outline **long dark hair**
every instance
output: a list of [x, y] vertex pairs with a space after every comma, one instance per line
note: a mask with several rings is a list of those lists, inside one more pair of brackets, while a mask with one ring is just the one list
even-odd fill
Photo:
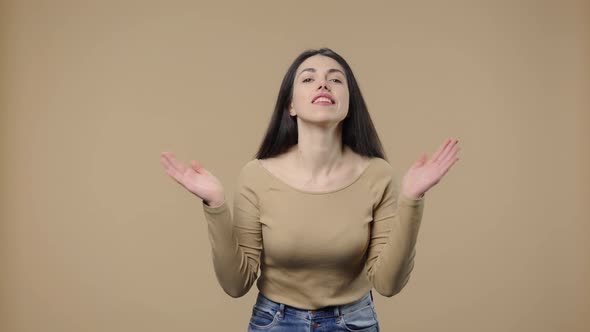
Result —
[[340, 55], [328, 48], [315, 49], [303, 51], [293, 62], [290, 66], [282, 81], [273, 114], [261, 144], [255, 158], [260, 159], [270, 158], [283, 153], [298, 142], [298, 135], [297, 120], [287, 112], [287, 107], [291, 102], [293, 95], [293, 84], [297, 69], [301, 63], [309, 57], [319, 54], [329, 57], [337, 61], [345, 70], [349, 92], [349, 108], [347, 116], [342, 122], [342, 144], [347, 146], [358, 154], [369, 157], [378, 157], [387, 160], [385, 153], [354, 75], [349, 65]]

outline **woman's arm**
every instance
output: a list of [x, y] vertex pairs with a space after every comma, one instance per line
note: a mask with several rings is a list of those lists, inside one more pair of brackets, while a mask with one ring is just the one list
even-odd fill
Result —
[[243, 168], [238, 177], [236, 190], [234, 196], [233, 219], [226, 199], [220, 206], [202, 204], [208, 227], [208, 235], [210, 243], [214, 268], [218, 281], [226, 293], [235, 298], [245, 295], [253, 285], [258, 276], [262, 246], [262, 235], [259, 217], [258, 196], [251, 185], [246, 172]]
[[399, 195], [393, 173], [387, 180], [381, 199], [375, 208], [373, 214], [373, 225], [371, 231], [371, 239], [367, 261], [368, 269], [368, 278], [372, 283], [375, 289], [383, 296], [390, 297], [400, 292], [407, 283], [414, 265], [415, 246], [424, 208], [424, 197], [416, 199], [403, 194]]
[[379, 203], [374, 210], [373, 225], [368, 260], [368, 278], [380, 294], [390, 297], [400, 292], [407, 283], [414, 265], [415, 245], [422, 218], [424, 206], [424, 194], [439, 182], [458, 159], [457, 154], [460, 150], [457, 139], [448, 138], [441, 144], [436, 152], [429, 159], [427, 154], [422, 153], [403, 177], [401, 185], [402, 189], [401, 194], [399, 194], [397, 183], [394, 179], [394, 173], [391, 167], [385, 179], [386, 185]]

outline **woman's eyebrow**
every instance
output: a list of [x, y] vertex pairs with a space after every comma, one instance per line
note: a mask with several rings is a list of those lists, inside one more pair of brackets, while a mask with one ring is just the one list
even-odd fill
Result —
[[[337, 72], [341, 73], [344, 77], [345, 75], [341, 70], [334, 68], [332, 68], [328, 70], [328, 73]], [[316, 69], [314, 68], [306, 68], [301, 71], [298, 76], [302, 74], [304, 72], [308, 71], [312, 72], [316, 72]]]

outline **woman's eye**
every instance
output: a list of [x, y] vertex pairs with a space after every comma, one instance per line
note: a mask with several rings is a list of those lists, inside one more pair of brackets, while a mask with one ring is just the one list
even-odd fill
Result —
[[[339, 79], [331, 79], [334, 81], [338, 83], [342, 83], [343, 82]], [[303, 82], [308, 82], [306, 81], [313, 79], [311, 78], [307, 78], [302, 81]]]

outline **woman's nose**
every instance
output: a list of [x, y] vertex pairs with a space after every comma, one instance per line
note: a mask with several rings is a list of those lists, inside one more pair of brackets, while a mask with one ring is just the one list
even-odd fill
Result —
[[329, 88], [327, 84], [327, 82], [322, 82], [319, 87], [320, 90], [324, 88], [328, 90], [329, 90]]

